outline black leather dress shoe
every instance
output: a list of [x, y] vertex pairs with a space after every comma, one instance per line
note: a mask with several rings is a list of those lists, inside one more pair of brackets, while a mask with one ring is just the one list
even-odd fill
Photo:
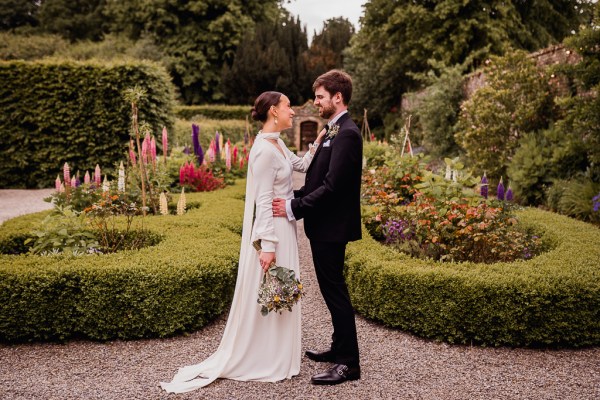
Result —
[[345, 365], [341, 364], [336, 364], [329, 370], [323, 373], [315, 375], [311, 378], [311, 383], [317, 385], [333, 385], [340, 384], [347, 381], [356, 380], [360, 379], [360, 368], [351, 368]]
[[331, 350], [326, 351], [324, 352], [320, 352], [309, 350], [308, 349], [305, 353], [306, 356], [310, 359], [317, 362], [335, 362], [335, 357]]

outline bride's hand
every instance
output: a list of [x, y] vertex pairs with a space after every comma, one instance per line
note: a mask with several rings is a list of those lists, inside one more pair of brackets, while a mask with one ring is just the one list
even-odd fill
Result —
[[260, 264], [264, 272], [265, 272], [269, 269], [270, 265], [276, 261], [275, 254], [274, 252], [269, 252], [261, 251], [259, 258]]
[[317, 139], [316, 137], [315, 143], [321, 143], [323, 138], [326, 134], [327, 132], [325, 128], [323, 128], [320, 133], [319, 132]]

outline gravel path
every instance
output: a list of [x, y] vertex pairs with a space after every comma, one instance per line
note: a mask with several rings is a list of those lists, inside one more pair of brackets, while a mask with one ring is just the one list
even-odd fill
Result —
[[40, 211], [52, 208], [51, 204], [42, 200], [46, 197], [49, 197], [54, 190], [55, 189], [22, 190], [18, 189], [2, 189], [0, 192], [0, 226], [4, 221], [17, 216]]
[[[170, 380], [179, 367], [201, 361], [212, 353], [218, 345], [226, 320], [224, 315], [201, 330], [189, 335], [165, 339], [108, 342], [72, 341], [66, 344], [48, 344], [0, 345], [0, 399], [183, 399], [423, 399], [457, 400], [474, 399], [530, 399], [585, 400], [600, 399], [600, 348], [577, 350], [541, 350], [460, 346], [427, 341], [357, 316], [357, 324], [362, 362], [362, 380], [333, 387], [320, 387], [309, 385], [309, 377], [327, 367], [304, 358], [299, 376], [279, 383], [242, 382], [219, 380], [206, 388], [184, 395], [167, 395], [158, 386], [159, 381]], [[331, 332], [328, 312], [320, 295], [313, 270], [309, 246], [300, 222], [299, 231], [302, 277], [308, 294], [303, 301], [303, 349], [323, 349], [328, 345]], [[0, 209], [5, 209], [5, 197], [0, 194]], [[301, 182], [302, 176], [297, 174], [296, 183]]]

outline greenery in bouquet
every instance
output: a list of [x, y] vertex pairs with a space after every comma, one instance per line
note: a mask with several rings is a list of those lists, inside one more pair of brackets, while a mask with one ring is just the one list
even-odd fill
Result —
[[[261, 308], [261, 315], [266, 316], [272, 311], [282, 313], [283, 310], [292, 311], [293, 306], [299, 301], [304, 294], [302, 283], [296, 277], [294, 271], [284, 267], [278, 266], [273, 263], [265, 273], [258, 291], [258, 297], [257, 301]], [[253, 242], [253, 246], [260, 252], [260, 240]]]

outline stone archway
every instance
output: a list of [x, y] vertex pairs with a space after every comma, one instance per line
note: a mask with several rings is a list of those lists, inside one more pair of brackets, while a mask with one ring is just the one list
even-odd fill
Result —
[[290, 143], [298, 154], [302, 154], [308, 150], [308, 144], [314, 142], [318, 133], [328, 121], [319, 117], [318, 108], [314, 105], [312, 100], [308, 100], [304, 105], [292, 107], [295, 112], [295, 116], [293, 120], [292, 128], [288, 129], [283, 132], [287, 137]]
[[308, 151], [308, 144], [314, 142], [317, 136], [318, 132], [318, 123], [312, 120], [308, 120], [300, 123], [300, 146], [299, 151]]

